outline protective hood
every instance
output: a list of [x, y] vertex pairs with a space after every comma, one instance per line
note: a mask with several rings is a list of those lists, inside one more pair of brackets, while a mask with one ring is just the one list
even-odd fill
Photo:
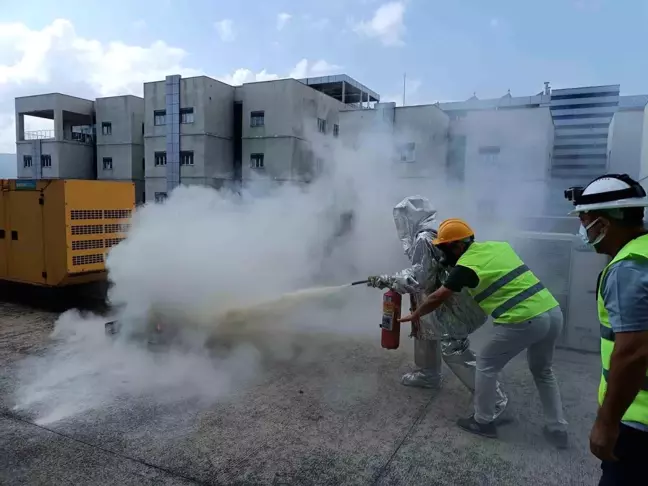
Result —
[[428, 199], [421, 196], [411, 196], [405, 198], [394, 207], [393, 211], [393, 215], [397, 231], [406, 255], [410, 256], [411, 251], [418, 233], [424, 230], [432, 231], [436, 234], [436, 211]]

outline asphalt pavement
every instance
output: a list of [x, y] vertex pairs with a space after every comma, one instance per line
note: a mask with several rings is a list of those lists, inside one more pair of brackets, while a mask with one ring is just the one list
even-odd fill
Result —
[[[555, 366], [570, 427], [570, 449], [558, 452], [543, 439], [540, 403], [523, 355], [518, 357], [506, 369], [501, 379], [511, 399], [507, 413], [514, 423], [500, 427], [498, 440], [475, 437], [456, 428], [455, 420], [471, 412], [471, 397], [447, 368], [442, 392], [404, 388], [397, 380], [411, 365], [412, 342], [402, 337], [403, 347], [393, 353], [381, 349], [377, 340], [359, 339], [332, 340], [320, 344], [314, 359], [268, 363], [262, 375], [207, 405], [191, 396], [161, 403], [150, 393], [118, 397], [98, 407], [43, 424], [30, 410], [14, 409], [16, 393], [22, 385], [19, 371], [27, 359], [47, 354], [51, 344], [49, 336], [56, 316], [14, 305], [1, 304], [0, 315], [0, 485], [156, 485], [195, 484], [224, 485], [282, 484], [301, 485], [596, 485], [599, 475], [598, 462], [589, 454], [587, 438], [595, 413], [599, 365], [597, 356], [558, 350]], [[484, 328], [473, 340], [477, 348], [489, 329]]]

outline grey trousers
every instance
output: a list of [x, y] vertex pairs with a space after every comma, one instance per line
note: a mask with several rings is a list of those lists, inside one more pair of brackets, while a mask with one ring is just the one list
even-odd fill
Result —
[[528, 365], [538, 390], [548, 428], [552, 431], [565, 431], [567, 424], [564, 417], [560, 393], [552, 368], [553, 357], [556, 343], [563, 326], [563, 315], [560, 307], [556, 307], [528, 321], [516, 324], [506, 325], [499, 324], [494, 326], [494, 334], [477, 357], [477, 366], [474, 419], [479, 423], [489, 423], [493, 421], [496, 411], [496, 387], [498, 374], [509, 361], [526, 348]]
[[[403, 385], [418, 386], [424, 385], [438, 388], [441, 384], [442, 359], [453, 373], [471, 392], [475, 393], [476, 379], [476, 356], [470, 348], [470, 342], [468, 338], [462, 339], [428, 340], [416, 339], [414, 345], [414, 360], [418, 370], [405, 375], [402, 380]], [[509, 399], [496, 379], [495, 384], [495, 409], [492, 416], [496, 419], [505, 411]]]

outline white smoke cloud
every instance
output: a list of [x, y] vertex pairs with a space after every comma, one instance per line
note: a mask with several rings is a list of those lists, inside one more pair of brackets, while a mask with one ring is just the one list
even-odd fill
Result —
[[[114, 341], [103, 335], [103, 319], [67, 313], [57, 321], [52, 350], [24, 363], [16, 396], [16, 410], [31, 411], [42, 424], [101, 409], [120, 400], [148, 396], [147, 400], [165, 402], [188, 400], [205, 405], [231, 395], [262, 374], [266, 363], [284, 359], [310, 363], [322, 357], [322, 347], [336, 340], [362, 339], [367, 346], [379, 340], [380, 292], [363, 286], [303, 294], [271, 303], [286, 293], [305, 288], [345, 284], [375, 274], [399, 270], [407, 264], [396, 235], [391, 210], [394, 204], [413, 190], [407, 181], [395, 185], [391, 175], [390, 138], [367, 135], [368, 148], [360, 152], [337, 148], [326, 173], [308, 187], [291, 185], [273, 186], [262, 196], [257, 196], [265, 181], [258, 181], [240, 195], [203, 187], [178, 187], [164, 204], [148, 204], [135, 213], [127, 239], [112, 249], [106, 261], [113, 286], [109, 296], [124, 327]], [[175, 345], [156, 353], [135, 336], [151, 316], [166, 329], [181, 329]], [[354, 227], [348, 235], [334, 238], [342, 213], [354, 210]]]

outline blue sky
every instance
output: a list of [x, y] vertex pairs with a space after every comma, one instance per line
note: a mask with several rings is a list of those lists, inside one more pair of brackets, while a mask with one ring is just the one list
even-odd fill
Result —
[[[103, 3], [58, 0], [29, 2], [31, 8], [25, 9], [20, 1], [3, 1], [2, 20], [23, 22], [33, 29], [42, 28], [56, 18], [69, 18], [80, 36], [105, 42], [120, 40], [132, 45], [146, 45], [158, 39], [188, 51], [186, 65], [206, 72], [225, 74], [242, 67], [255, 71], [286, 73], [301, 59], [324, 59], [383, 94], [400, 93], [403, 72], [421, 83], [416, 97], [428, 101], [468, 98], [475, 90], [480, 97], [496, 96], [511, 88], [513, 95], [539, 92], [545, 79], [556, 85], [621, 83], [624, 93], [648, 92], [648, 58], [645, 51], [646, 38], [642, 32], [648, 24], [648, 2], [637, 0], [549, 0], [544, 2], [463, 0], [409, 0], [405, 2], [403, 46], [384, 46], [378, 37], [361, 36], [352, 29], [355, 23], [370, 20], [377, 8], [386, 3], [379, 0], [348, 0], [306, 1], [281, 0], [205, 1], [145, 0], [140, 2], [120, 0]], [[231, 19], [237, 35], [234, 42], [222, 42], [213, 24], [224, 19]], [[281, 31], [277, 31], [277, 16], [281, 12], [293, 16]]]
[[[94, 2], [30, 0], [28, 9], [16, 0], [0, 0], [0, 62], [0, 96], [9, 99], [26, 92], [60, 91], [87, 96], [139, 90], [142, 82], [175, 71], [204, 74], [230, 80], [237, 69], [248, 70], [233, 79], [262, 79], [264, 75], [285, 76], [299, 72], [309, 74], [345, 72], [389, 99], [400, 101], [404, 72], [408, 80], [408, 104], [467, 99], [475, 92], [479, 98], [502, 96], [509, 88], [513, 95], [530, 95], [539, 92], [547, 80], [555, 87], [620, 83], [623, 94], [648, 93], [648, 57], [645, 53], [648, 0], [547, 0], [543, 2], [479, 0], [330, 0], [326, 1], [294, 0], [193, 1], [157, 0]], [[10, 114], [0, 103], [0, 152], [11, 142]], [[42, 45], [50, 45], [28, 62], [19, 63], [28, 53], [38, 51]], [[301, 60], [305, 69], [295, 70]], [[66, 23], [52, 24], [57, 19], [64, 19]], [[165, 42], [151, 49], [156, 40]]]

